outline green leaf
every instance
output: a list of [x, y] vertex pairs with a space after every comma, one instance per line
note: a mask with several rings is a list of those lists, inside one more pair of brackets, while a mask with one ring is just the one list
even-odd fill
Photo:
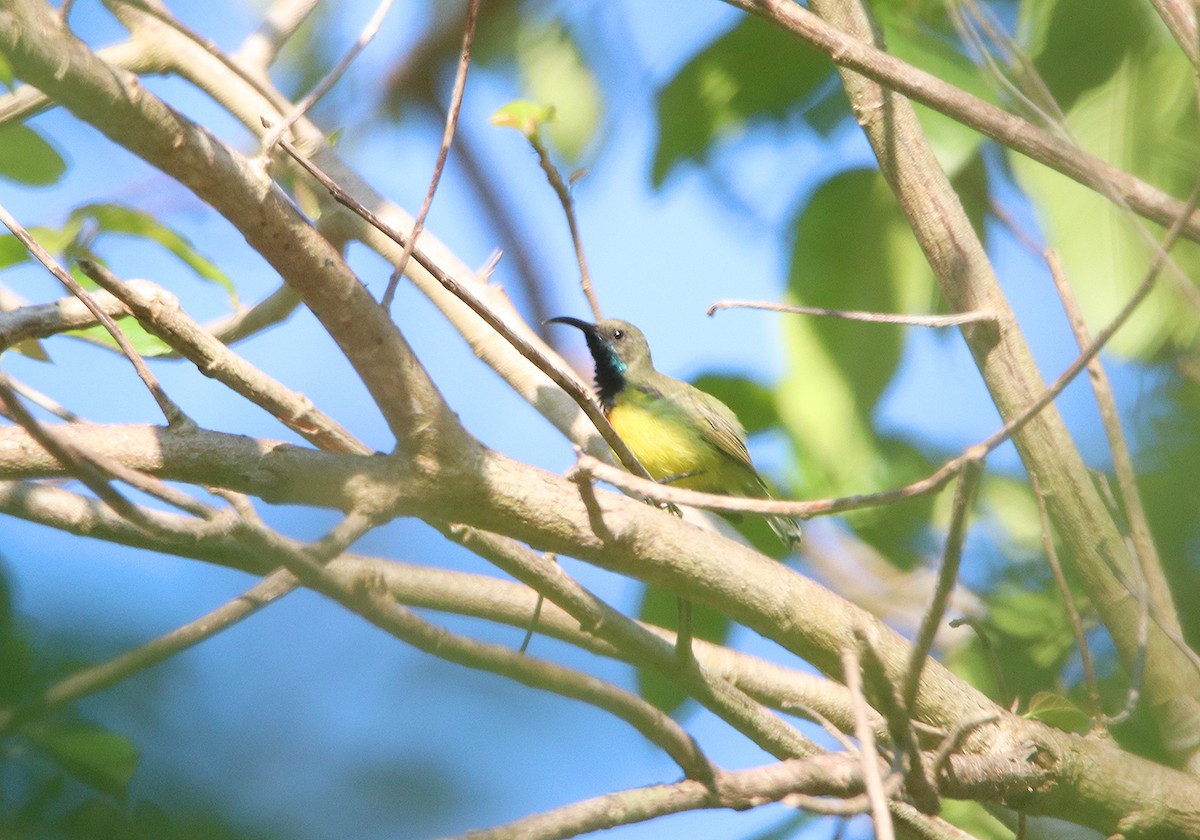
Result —
[[654, 185], [659, 187], [676, 164], [686, 160], [702, 160], [717, 141], [743, 130], [753, 120], [782, 118], [816, 92], [833, 71], [829, 60], [791, 35], [756, 17], [750, 15], [688, 62], [658, 94], [659, 139], [651, 174]]
[[490, 121], [493, 125], [512, 128], [518, 131], [532, 142], [537, 142], [540, 137], [541, 126], [555, 119], [555, 107], [539, 104], [528, 100], [520, 99], [506, 104], [494, 113]]
[[1082, 735], [1087, 733], [1091, 727], [1091, 718], [1083, 709], [1064, 696], [1049, 692], [1039, 692], [1032, 697], [1028, 709], [1023, 716], [1027, 718], [1038, 720], [1062, 730]]
[[129, 780], [137, 766], [139, 759], [138, 749], [131, 740], [95, 725], [81, 722], [32, 725], [25, 730], [26, 736], [66, 771], [97, 790], [110, 795], [124, 796]]
[[13, 87], [14, 76], [10, 65], [3, 55], [0, 55], [0, 82], [10, 89], [14, 88]]
[[[158, 337], [148, 332], [139, 320], [127, 315], [116, 322], [137, 352], [144, 357], [154, 357], [172, 353], [172, 348]], [[112, 349], [119, 349], [119, 345], [103, 325], [99, 324], [84, 329], [71, 331], [64, 334]]]
[[[1200, 168], [1200, 122], [1196, 118], [1192, 67], [1178, 49], [1148, 49], [1129, 53], [1103, 84], [1082, 92], [1067, 116], [1068, 128], [1083, 148], [1120, 168], [1175, 195], [1187, 195]], [[1009, 157], [1016, 179], [1035, 205], [1047, 244], [1056, 249], [1093, 333], [1104, 327], [1128, 301], [1154, 257], [1136, 223], [1099, 194], [1016, 154]], [[1106, 347], [1122, 356], [1149, 359], [1192, 344], [1200, 333], [1200, 308], [1195, 306], [1195, 280], [1181, 280], [1168, 268], [1152, 293]], [[1183, 240], [1174, 247], [1171, 257], [1188, 278], [1200, 277], [1200, 245]], [[1151, 226], [1149, 236], [1157, 242], [1164, 233]], [[1191, 293], [1185, 295], [1179, 284], [1191, 284]]]
[[190, 241], [145, 211], [114, 203], [94, 203], [76, 208], [69, 217], [68, 224], [81, 225], [90, 220], [98, 226], [101, 233], [117, 233], [146, 239], [156, 243], [175, 256], [201, 278], [219, 285], [226, 289], [234, 306], [238, 306], [236, 289], [227, 275], [213, 263], [199, 253]]
[[516, 57], [524, 91], [534, 100], [552, 106], [555, 119], [546, 126], [546, 136], [556, 150], [572, 162], [580, 159], [598, 130], [604, 111], [603, 94], [594, 76], [584, 61], [581, 52], [568, 30], [557, 21], [535, 22], [525, 15], [518, 24]]
[[970, 801], [943, 799], [939, 816], [965, 831], [976, 840], [1012, 840], [1014, 833], [988, 812], [982, 803]]
[[1074, 646], [1074, 639], [1059, 592], [1053, 586], [1039, 590], [1024, 589], [1011, 582], [1004, 582], [988, 598], [990, 625], [1002, 634], [1019, 643], [1025, 656], [1038, 668], [1051, 669], [1063, 661]]
[[[80, 230], [78, 224], [69, 224], [60, 229], [39, 226], [26, 228], [35, 241], [52, 254], [64, 252]], [[24, 244], [12, 234], [0, 235], [0, 270], [32, 260]]]
[[[897, 370], [905, 335], [902, 327], [805, 316], [785, 316], [782, 323], [789, 370], [778, 393], [779, 414], [802, 456], [806, 494], [812, 497], [868, 492], [890, 486], [896, 477], [870, 424], [876, 403]], [[835, 176], [819, 189], [798, 219], [787, 297], [793, 302], [817, 307], [895, 312], [927, 311], [934, 294], [931, 271], [882, 176], [875, 170], [851, 170]]]
[[1020, 30], [1028, 33], [1028, 54], [1033, 57], [1033, 66], [1061, 109], [1070, 110], [1084, 93], [1106, 83], [1129, 56], [1143, 51], [1152, 38], [1154, 13], [1150, 6], [1137, 0], [1107, 0], [1100, 15], [1093, 0], [1041, 0], [1035, 3], [1020, 3]]
[[775, 397], [772, 390], [748, 378], [716, 373], [702, 373], [692, 381], [692, 385], [716, 397], [733, 410], [749, 434], [777, 427], [779, 423], [779, 417], [775, 405]]
[[[678, 628], [678, 600], [674, 592], [655, 586], [645, 586], [638, 618], [644, 622], [671, 629]], [[639, 692], [643, 698], [661, 710], [670, 714], [677, 712], [688, 697], [673, 683], [653, 671], [638, 669]], [[718, 644], [725, 642], [731, 626], [729, 619], [705, 604], [692, 603], [692, 626], [694, 637]]]
[[0, 176], [15, 182], [32, 186], [47, 186], [58, 182], [67, 169], [66, 161], [54, 148], [33, 129], [20, 123], [0, 124], [0, 149], [4, 150], [0, 157]]

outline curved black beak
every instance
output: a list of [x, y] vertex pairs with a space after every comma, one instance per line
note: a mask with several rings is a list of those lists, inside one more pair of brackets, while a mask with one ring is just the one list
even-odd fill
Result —
[[597, 325], [572, 317], [561, 316], [547, 319], [541, 323], [545, 325], [553, 323], [560, 323], [570, 325], [579, 329], [589, 336], [595, 335]]

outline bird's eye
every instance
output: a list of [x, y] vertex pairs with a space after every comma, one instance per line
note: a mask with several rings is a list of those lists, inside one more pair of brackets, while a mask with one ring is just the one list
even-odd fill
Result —
[[623, 330], [618, 329], [613, 331], [613, 338], [618, 340], [623, 338], [625, 334]]

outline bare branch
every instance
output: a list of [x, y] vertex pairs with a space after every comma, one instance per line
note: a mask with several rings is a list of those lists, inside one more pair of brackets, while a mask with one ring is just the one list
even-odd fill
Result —
[[[465, 304], [501, 335], [523, 357], [531, 362], [574, 399], [621, 461], [631, 473], [649, 480], [650, 476], [612, 427], [591, 394], [577, 379], [562, 372], [554, 362], [540, 352], [526, 338], [515, 331], [468, 287], [444, 271], [418, 248], [412, 247], [412, 258], [418, 263], [448, 291]], [[296, 147], [286, 140], [280, 140], [280, 145], [307, 172], [315, 178], [341, 203], [352, 210], [373, 227], [399, 244], [406, 244], [406, 238], [389, 227], [370, 210], [332, 180], [314, 163], [303, 156]]]
[[854, 647], [848, 647], [842, 651], [843, 671], [845, 682], [853, 700], [855, 715], [855, 734], [859, 741], [858, 756], [863, 777], [865, 790], [869, 798], [876, 836], [882, 840], [894, 840], [895, 834], [880, 773], [879, 760], [873, 735], [866, 711], [867, 706], [863, 691], [859, 659]]
[[1104, 717], [1094, 666], [1083, 623], [1054, 545], [1054, 538], [1040, 484], [1035, 473], [1029, 473], [1031, 488], [1038, 506], [1044, 551], [1063, 602], [1080, 655], [1085, 682], [1091, 706], [1091, 714], [1094, 725], [1101, 725]]
[[770, 20], [830, 56], [835, 65], [858, 73], [954, 119], [1106, 196], [1111, 187], [1137, 213], [1166, 227], [1181, 217], [1185, 219], [1183, 234], [1189, 240], [1200, 241], [1200, 213], [1183, 213], [1183, 203], [1092, 155], [1014, 115], [897, 58], [817, 16], [802, 5], [778, 0], [725, 0], [731, 5]]
[[257, 30], [247, 37], [233, 59], [238, 63], [253, 69], [264, 76], [283, 46], [316, 8], [318, 0], [275, 0], [268, 8], [261, 24]]
[[711, 317], [718, 309], [747, 308], [858, 321], [873, 323], [910, 325], [937, 328], [993, 321], [993, 316], [985, 312], [963, 313], [941, 316], [900, 314], [842, 310], [777, 303], [766, 301], [736, 300], [719, 300], [709, 307], [707, 314]]
[[479, 0], [468, 0], [468, 6], [464, 27], [463, 41], [439, 151], [430, 184], [423, 202], [406, 240], [403, 251], [381, 300], [383, 308], [390, 310], [399, 280], [404, 273], [416, 242], [422, 231], [443, 171], [455, 133], [464, 93], [467, 75], [471, 59], [471, 49], [479, 8]]
[[288, 571], [282, 570], [271, 575], [233, 600], [191, 622], [147, 643], [107, 661], [81, 670], [61, 680], [15, 709], [0, 709], [0, 732], [17, 727], [28, 720], [105, 689], [172, 657], [229, 628], [294, 590], [299, 583]]
[[287, 426], [317, 446], [331, 451], [364, 454], [372, 451], [338, 423], [315, 407], [307, 397], [291, 390], [232, 351], [187, 315], [174, 295], [146, 281], [137, 286], [122, 281], [101, 265], [82, 260], [80, 266], [95, 282], [123, 303], [148, 330], [195, 364], [202, 373], [221, 382], [237, 393], [269, 412]]
[[624, 720], [672, 757], [688, 778], [711, 784], [713, 769], [690, 736], [667, 715], [635, 695], [596, 678], [497, 645], [478, 642], [433, 625], [397, 604], [383, 591], [347, 585], [261, 523], [250, 507], [243, 506], [243, 536], [282, 559], [289, 570], [306, 585], [319, 591], [403, 641], [423, 651], [462, 665], [503, 675], [529, 686], [588, 702]]
[[819, 747], [784, 721], [768, 712], [741, 690], [697, 661], [681, 661], [670, 644], [620, 613], [570, 578], [558, 564], [548, 560], [511, 539], [461, 526], [449, 526], [448, 535], [534, 588], [578, 620], [581, 628], [610, 643], [625, 659], [662, 675], [763, 748], [780, 759], [820, 753]]
[[187, 427], [195, 425], [164, 391], [157, 379], [149, 370], [141, 356], [110, 315], [93, 298], [91, 294], [54, 259], [4, 207], [0, 204], [0, 220], [38, 261], [69, 291], [82, 302], [99, 323], [103, 325], [129, 360], [159, 406], [170, 425]]
[[392, 5], [393, 0], [381, 0], [375, 11], [355, 42], [335, 65], [304, 98], [289, 110], [278, 124], [274, 125], [260, 143], [265, 155], [269, 155], [277, 142], [315, 103], [332, 89], [348, 69], [350, 65], [377, 34]]
[[906, 716], [914, 706], [923, 668], [956, 581], [970, 515], [976, 493], [983, 473], [984, 462], [982, 458], [968, 460], [959, 475], [948, 532], [936, 589], [929, 607], [923, 619], [912, 649], [908, 671], [902, 686], [901, 695]]

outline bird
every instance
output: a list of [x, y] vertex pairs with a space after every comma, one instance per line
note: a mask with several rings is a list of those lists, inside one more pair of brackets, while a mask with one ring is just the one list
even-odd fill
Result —
[[[607, 420], [655, 481], [698, 491], [755, 498], [771, 498], [768, 489], [753, 464], [746, 443], [746, 432], [735, 413], [717, 398], [685, 382], [655, 370], [648, 343], [642, 331], [626, 321], [608, 318], [594, 323], [563, 316], [548, 319], [545, 323], [567, 324], [582, 331], [594, 362], [596, 395]], [[801, 530], [793, 518], [769, 514], [765, 519], [787, 548], [793, 548], [801, 541]]]

